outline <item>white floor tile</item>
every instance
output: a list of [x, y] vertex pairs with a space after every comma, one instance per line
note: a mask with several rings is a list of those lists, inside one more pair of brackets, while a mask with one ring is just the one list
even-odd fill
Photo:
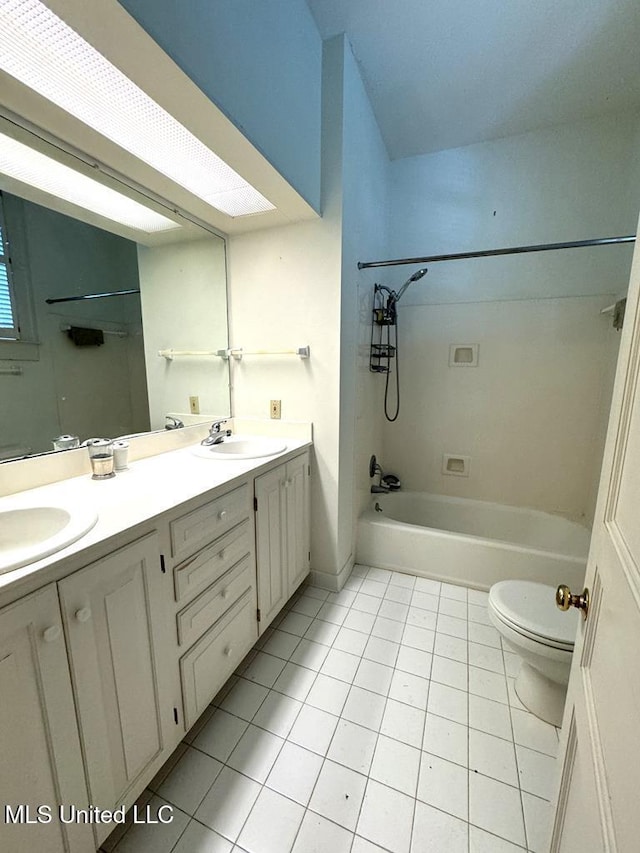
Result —
[[232, 841], [236, 840], [259, 794], [261, 786], [256, 782], [228, 767], [224, 767], [196, 813], [195, 818], [215, 831]]
[[460, 619], [467, 619], [467, 606], [466, 602], [446, 598], [441, 596], [439, 602], [438, 613], [442, 614]]
[[468, 824], [458, 818], [418, 801], [416, 805], [411, 849], [411, 853], [468, 853]]
[[280, 675], [274, 684], [273, 689], [300, 701], [304, 701], [316, 677], [316, 672], [289, 662], [288, 662]]
[[363, 654], [363, 658], [393, 667], [396, 663], [396, 659], [398, 655], [399, 644], [382, 638], [370, 636]]
[[361, 586], [361, 593], [362, 593], [380, 598], [383, 598], [385, 592], [387, 587], [387, 583], [383, 583], [371, 579], [367, 577], [363, 582]]
[[375, 567], [372, 567], [368, 569], [367, 578], [386, 584], [390, 582], [392, 578], [394, 573], [388, 569], [384, 569]]
[[374, 615], [378, 612], [382, 599], [381, 597], [368, 594], [361, 589], [352, 604], [352, 609]]
[[307, 595], [317, 598], [321, 600], [326, 600], [329, 593], [329, 591], [316, 586], [308, 582], [307, 582], [301, 586], [301, 592]]
[[423, 747], [425, 751], [467, 767], [468, 758], [468, 731], [467, 727], [450, 720], [427, 713], [423, 743]]
[[361, 656], [368, 641], [369, 635], [349, 628], [341, 627], [333, 644], [333, 648], [359, 656]]
[[482, 605], [468, 604], [468, 615], [469, 621], [491, 626], [491, 623], [488, 614], [487, 605]]
[[402, 644], [411, 647], [425, 651], [433, 652], [435, 639], [435, 631], [411, 624], [407, 624], [404, 629], [402, 640]]
[[292, 853], [350, 853], [352, 847], [353, 833], [313, 812], [307, 811], [302, 822]]
[[481, 606], [486, 606], [488, 602], [489, 594], [487, 591], [472, 589], [470, 587], [467, 591], [467, 599], [469, 603], [474, 604]]
[[469, 664], [474, 666], [492, 671], [500, 674], [504, 674], [504, 663], [502, 650], [494, 649], [484, 645], [472, 642], [468, 643]]
[[435, 631], [437, 623], [437, 612], [426, 610], [411, 606], [408, 612], [406, 621], [408, 625], [412, 625], [433, 631]]
[[464, 620], [440, 613], [437, 617], [436, 631], [463, 639], [467, 639], [468, 629], [468, 625], [467, 620]]
[[375, 620], [371, 633], [373, 636], [399, 643], [402, 639], [404, 628], [404, 623], [378, 616]]
[[513, 743], [483, 732], [471, 729], [469, 733], [469, 768], [485, 775], [514, 786], [518, 786], [518, 775], [515, 760], [515, 755]]
[[442, 598], [452, 599], [457, 601], [466, 602], [468, 597], [468, 589], [464, 586], [442, 582], [441, 587], [440, 594]]
[[299, 701], [275, 691], [270, 692], [251, 722], [258, 726], [284, 738], [288, 735], [303, 704]]
[[508, 703], [512, 708], [516, 708], [522, 710], [528, 710], [525, 706], [521, 701], [517, 695], [515, 687], [515, 678], [507, 678], [508, 698]]
[[385, 849], [365, 839], [356, 835], [351, 849], [351, 853], [386, 853]]
[[369, 780], [357, 827], [358, 834], [394, 853], [409, 853], [414, 806], [413, 798], [379, 783], [373, 780]]
[[291, 610], [313, 618], [317, 616], [318, 612], [322, 606], [322, 601], [316, 598], [304, 595], [301, 595], [293, 605], [292, 604]]
[[312, 810], [354, 832], [356, 825], [367, 781], [366, 777], [338, 764], [327, 760], [323, 766], [311, 799], [309, 806]]
[[266, 687], [271, 688], [282, 671], [285, 665], [285, 661], [280, 658], [264, 652], [258, 652], [254, 658], [244, 670], [242, 674], [245, 679], [262, 685]]
[[374, 614], [363, 612], [357, 610], [351, 609], [343, 624], [343, 627], [347, 627], [367, 634], [371, 633], [376, 617]]
[[226, 762], [228, 766], [261, 783], [265, 781], [275, 761], [284, 741], [272, 733], [259, 728], [251, 724]]
[[326, 711], [334, 715], [338, 716], [342, 713], [350, 688], [349, 684], [319, 673], [307, 697], [306, 704], [313, 707]]
[[228, 758], [248, 726], [247, 722], [222, 710], [217, 710], [193, 741], [193, 745], [213, 757], [224, 763]]
[[469, 815], [471, 823], [500, 837], [520, 845], [524, 845], [525, 841], [520, 793], [518, 789], [477, 773], [469, 772]]
[[397, 669], [417, 675], [422, 677], [429, 678], [431, 672], [432, 656], [430, 652], [402, 645], [395, 664]]
[[520, 784], [522, 790], [547, 800], [551, 799], [555, 794], [555, 783], [556, 763], [554, 758], [521, 746], [516, 746], [516, 750]]
[[511, 741], [511, 723], [508, 705], [469, 693], [469, 723], [470, 727]]
[[437, 613], [438, 609], [439, 599], [437, 595], [430, 594], [419, 589], [417, 584], [412, 597], [411, 604], [411, 608], [417, 608]]
[[252, 719], [267, 695], [268, 689], [261, 685], [256, 684], [240, 678], [227, 695], [221, 704], [221, 709], [248, 721]]
[[472, 622], [469, 625], [468, 637], [470, 641], [496, 648], [501, 648], [500, 635], [494, 627]]
[[393, 675], [389, 691], [389, 697], [422, 710], [426, 710], [429, 687], [429, 680], [412, 674], [396, 670]]
[[281, 658], [287, 661], [300, 641], [300, 637], [275, 629], [270, 635], [262, 647], [263, 651]]
[[466, 768], [429, 753], [422, 752], [420, 771], [417, 792], [417, 796], [419, 800], [464, 820], [468, 820], [468, 773]]
[[322, 644], [316, 643], [304, 637], [295, 650], [290, 659], [291, 662], [308, 668], [316, 671], [320, 669], [329, 651], [328, 647]]
[[282, 853], [291, 849], [304, 815], [304, 807], [267, 788], [263, 788], [238, 839], [238, 844], [249, 853]]
[[381, 783], [411, 796], [415, 798], [420, 762], [420, 750], [408, 745], [389, 738], [384, 735], [380, 735], [376, 744], [374, 740], [375, 752], [369, 773], [370, 777]]
[[348, 589], [343, 588], [339, 593], [330, 593], [327, 599], [327, 603], [336, 604], [345, 607], [351, 607], [356, 597], [356, 592], [351, 591]]
[[412, 596], [412, 590], [404, 587], [392, 586], [390, 583], [385, 593], [385, 599], [398, 603], [407, 605], [410, 604]]
[[522, 659], [516, 654], [503, 650], [503, 655], [505, 663], [505, 669], [507, 676], [516, 678], [519, 673], [522, 662]]
[[278, 624], [278, 629], [300, 637], [303, 636], [313, 621], [311, 617], [291, 611], [290, 610]]
[[555, 757], [558, 750], [558, 740], [555, 727], [543, 721], [529, 712], [511, 708], [511, 714], [515, 743]]
[[326, 601], [318, 613], [317, 618], [324, 621], [339, 625], [342, 625], [349, 612], [349, 608], [334, 604], [330, 604]]
[[421, 748], [426, 715], [424, 711], [389, 698], [384, 709], [384, 715], [380, 729], [380, 733], [409, 745]]
[[413, 589], [416, 583], [416, 578], [412, 575], [396, 572], [391, 572], [390, 585]]
[[553, 817], [553, 810], [550, 802], [523, 791], [522, 796], [528, 849], [533, 853], [548, 853], [551, 833], [551, 824]]
[[523, 853], [524, 848], [507, 841], [470, 824], [470, 834], [469, 838], [470, 844], [470, 853]]
[[360, 564], [355, 563], [350, 576], [360, 577], [364, 578], [366, 577], [370, 567]]
[[365, 775], [368, 775], [376, 744], [378, 734], [370, 729], [358, 725], [347, 720], [341, 719], [337, 726], [328, 752], [327, 757], [333, 761]]
[[508, 697], [505, 676], [475, 667], [469, 667], [469, 692], [487, 699], [508, 704]]
[[231, 853], [234, 844], [213, 831], [196, 820], [191, 820], [172, 853]]
[[[169, 823], [146, 823], [134, 824], [126, 833], [115, 849], [115, 853], [169, 853], [189, 823], [189, 816], [173, 806], [173, 820]], [[150, 817], [157, 819], [159, 809], [163, 808], [161, 815], [167, 817], [169, 813], [162, 807], [170, 805], [160, 797], [155, 796], [150, 799], [148, 805]]]
[[441, 633], [438, 633], [435, 638], [434, 653], [439, 656], [455, 660], [466, 664], [468, 661], [468, 645], [467, 640]]
[[387, 695], [394, 671], [392, 667], [371, 661], [362, 659], [358, 668], [354, 681], [354, 685], [383, 695]]
[[289, 735], [289, 740], [297, 744], [321, 755], [326, 755], [338, 721], [336, 716], [311, 706], [305, 705], [298, 717]]
[[355, 592], [359, 591], [363, 579], [352, 575], [347, 580], [345, 583], [344, 588], [348, 589]]
[[449, 719], [466, 726], [468, 723], [468, 713], [467, 709], [468, 701], [468, 694], [464, 691], [459, 690], [436, 682], [432, 682], [430, 687], [428, 701], [428, 712]]
[[409, 609], [408, 605], [384, 599], [378, 612], [379, 616], [401, 622], [405, 622]]
[[418, 577], [415, 583], [415, 589], [439, 597], [442, 585], [440, 581], [436, 581], [431, 579]]
[[288, 741], [283, 747], [266, 781], [268, 787], [306, 806], [310, 798], [323, 763], [323, 757]]
[[385, 709], [386, 698], [382, 695], [356, 686], [352, 686], [342, 712], [343, 718], [378, 732]]
[[220, 772], [223, 766], [221, 762], [198, 750], [190, 747], [186, 751], [157, 791], [158, 795], [188, 814], [193, 815]]
[[340, 629], [338, 625], [321, 620], [315, 619], [305, 633], [304, 637], [309, 640], [328, 646], [332, 645]]
[[327, 676], [350, 683], [352, 683], [361, 660], [358, 656], [342, 651], [338, 649], [332, 648], [329, 652], [321, 668], [321, 673]]
[[436, 655], [434, 655], [431, 671], [431, 676], [432, 680], [460, 690], [467, 691], [468, 687], [468, 668], [466, 664]]

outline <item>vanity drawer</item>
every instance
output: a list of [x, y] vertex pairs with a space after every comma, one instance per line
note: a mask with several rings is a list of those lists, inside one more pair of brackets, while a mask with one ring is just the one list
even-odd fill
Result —
[[176, 558], [185, 558], [197, 552], [201, 547], [237, 524], [249, 515], [249, 486], [245, 484], [170, 522], [170, 531], [172, 556]]
[[256, 640], [258, 636], [254, 595], [253, 590], [247, 590], [240, 600], [180, 659], [180, 669], [184, 701], [185, 720], [187, 729], [191, 727], [201, 714]]
[[249, 589], [255, 584], [255, 574], [250, 556], [246, 555], [237, 563], [220, 577], [215, 583], [202, 593], [184, 609], [177, 616], [178, 640], [180, 645], [189, 646], [194, 642], [223, 615], [225, 611]]
[[213, 582], [252, 550], [250, 521], [246, 520], [176, 567], [174, 571], [175, 601], [179, 601], [206, 587]]

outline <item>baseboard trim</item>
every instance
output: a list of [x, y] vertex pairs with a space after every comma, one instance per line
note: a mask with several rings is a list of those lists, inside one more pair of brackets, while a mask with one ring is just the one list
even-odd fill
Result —
[[312, 584], [321, 588], [329, 590], [333, 592], [340, 592], [350, 575], [355, 563], [355, 555], [352, 553], [338, 573], [334, 573], [315, 570], [310, 571], [309, 579]]

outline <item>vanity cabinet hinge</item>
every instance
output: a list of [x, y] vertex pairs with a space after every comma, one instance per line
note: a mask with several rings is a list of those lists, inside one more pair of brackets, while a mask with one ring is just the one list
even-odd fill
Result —
[[258, 502], [257, 497], [254, 497], [253, 501], [254, 511], [257, 511], [258, 507]]
[[310, 562], [311, 556], [311, 554], [309, 550], [308, 555], [308, 559]]
[[257, 612], [257, 621], [260, 622], [261, 620], [261, 611], [258, 607]]
[[307, 467], [307, 472], [309, 477], [311, 473], [310, 467], [310, 463]]
[[160, 553], [160, 563], [161, 571], [162, 573], [166, 573], [166, 568], [164, 555]]
[[177, 707], [174, 707], [173, 710], [174, 721], [177, 726], [179, 723], [178, 711]]

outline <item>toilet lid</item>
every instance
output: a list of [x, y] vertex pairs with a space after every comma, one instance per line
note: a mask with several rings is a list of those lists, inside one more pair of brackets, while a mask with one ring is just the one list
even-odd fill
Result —
[[519, 632], [541, 642], [558, 647], [572, 649], [574, 645], [578, 615], [577, 611], [562, 612], [555, 606], [555, 589], [548, 585], [527, 581], [502, 581], [492, 586], [490, 592], [490, 602], [497, 615]]

